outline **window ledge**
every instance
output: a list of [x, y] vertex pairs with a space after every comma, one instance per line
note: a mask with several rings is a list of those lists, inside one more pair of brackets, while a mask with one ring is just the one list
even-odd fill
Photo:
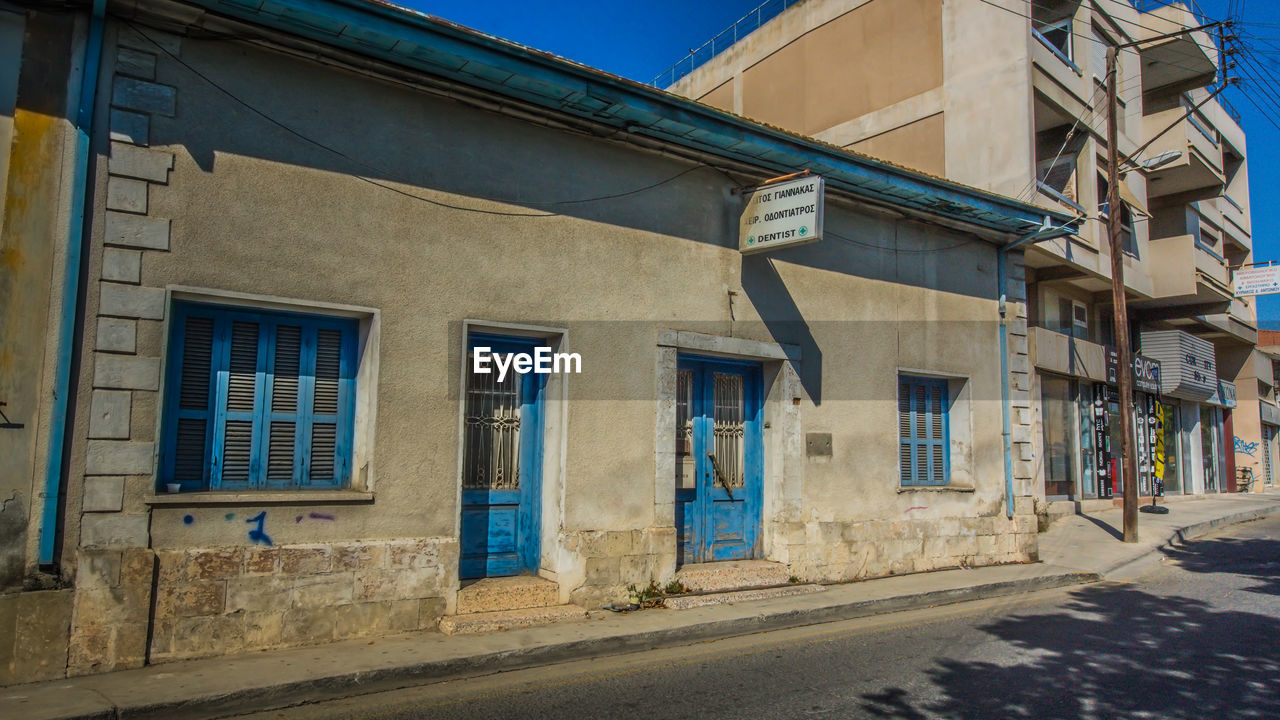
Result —
[[944, 492], [967, 493], [974, 493], [976, 489], [972, 486], [947, 485], [943, 486], [899, 486], [897, 490], [898, 494], [912, 492]]
[[295, 505], [341, 503], [366, 503], [374, 501], [374, 493], [345, 490], [331, 491], [206, 492], [195, 492], [152, 495], [144, 499], [148, 505], [174, 506], [228, 505], [291, 504]]

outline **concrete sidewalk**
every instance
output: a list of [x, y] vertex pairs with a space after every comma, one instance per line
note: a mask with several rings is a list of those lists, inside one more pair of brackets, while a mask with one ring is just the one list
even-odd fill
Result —
[[1140, 515], [1141, 543], [1125, 545], [1116, 538], [1121, 522], [1119, 509], [1063, 518], [1040, 537], [1042, 563], [934, 572], [830, 586], [823, 592], [731, 605], [717, 605], [679, 611], [658, 609], [628, 614], [595, 613], [586, 621], [480, 635], [450, 636], [425, 632], [385, 639], [349, 641], [316, 647], [165, 664], [141, 669], [0, 689], [0, 717], [40, 720], [59, 718], [215, 718], [249, 711], [412, 686], [450, 678], [614, 653], [680, 645], [723, 637], [1040, 590], [1140, 573], [1144, 562], [1158, 562], [1158, 547], [1205, 533], [1221, 525], [1245, 521], [1280, 512], [1280, 494], [1222, 496], [1176, 501], [1169, 515]]

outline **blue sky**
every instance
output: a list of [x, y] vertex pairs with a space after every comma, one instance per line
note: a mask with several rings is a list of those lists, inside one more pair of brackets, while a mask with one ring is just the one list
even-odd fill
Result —
[[[752, 10], [761, 0], [674, 1], [670, 0], [629, 1], [501, 0], [400, 0], [408, 6], [504, 38], [646, 83]], [[1225, 91], [1227, 102], [1240, 113], [1240, 121], [1247, 135], [1255, 262], [1280, 258], [1280, 205], [1271, 201], [1271, 189], [1280, 186], [1280, 166], [1274, 161], [1280, 148], [1280, 130], [1236, 87]], [[1243, 90], [1280, 124], [1280, 46], [1280, 4], [1275, 0], [1199, 0], [1200, 10], [1211, 19], [1224, 19], [1231, 10], [1239, 11], [1242, 22], [1262, 25], [1244, 25], [1240, 30], [1246, 44], [1258, 51], [1233, 74], [1259, 76], [1267, 83], [1246, 80]], [[1259, 305], [1260, 326], [1280, 330], [1280, 295], [1262, 296]]]

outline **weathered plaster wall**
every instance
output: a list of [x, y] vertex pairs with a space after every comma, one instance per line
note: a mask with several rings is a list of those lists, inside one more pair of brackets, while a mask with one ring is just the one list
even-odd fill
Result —
[[[548, 442], [563, 448], [543, 468], [546, 491], [542, 573], [560, 581], [562, 599], [589, 604], [674, 573], [675, 530], [656, 472], [655, 406], [663, 399], [661, 332], [676, 329], [800, 348], [802, 359], [766, 365], [770, 400], [766, 458], [766, 554], [813, 578], [860, 577], [925, 568], [914, 555], [934, 551], [934, 565], [1031, 558], [1017, 523], [1004, 523], [999, 393], [995, 249], [980, 239], [833, 199], [827, 205], [828, 239], [804, 248], [745, 259], [735, 248], [734, 176], [614, 142], [535, 125], [386, 82], [233, 43], [148, 33], [158, 44], [124, 32], [110, 50], [112, 92], [102, 102], [114, 137], [102, 136], [88, 312], [98, 332], [87, 333], [81, 387], [86, 411], [77, 422], [69, 538], [82, 549], [73, 635], [73, 672], [137, 665], [137, 616], [98, 618], [90, 590], [133, 585], [133, 572], [115, 572], [109, 558], [155, 555], [154, 661], [427, 627], [451, 607], [457, 583], [459, 389], [463, 320], [563, 328], [562, 343], [583, 356], [583, 373], [563, 380], [564, 414]], [[344, 496], [276, 493], [221, 502], [153, 496], [157, 407], [169, 308], [166, 291], [177, 288], [367, 308], [377, 312], [376, 379], [369, 485]], [[898, 491], [895, 380], [900, 369], [963, 378], [973, 436], [964, 459], [968, 485], [942, 492]], [[832, 432], [835, 453], [825, 465], [800, 456], [805, 431]], [[1025, 313], [1011, 328], [1014, 370], [1026, 374]], [[876, 538], [897, 543], [858, 562]], [[399, 566], [396, 547], [418, 548]], [[271, 545], [251, 534], [259, 522]]]
[[64, 171], [73, 137], [68, 119], [68, 98], [77, 90], [72, 81], [72, 62], [77, 46], [77, 25], [73, 16], [33, 12], [23, 16], [0, 9], [0, 52], [6, 53], [0, 79], [0, 142], [4, 142], [3, 178], [0, 182], [0, 400], [5, 416], [23, 427], [0, 429], [0, 590], [17, 589], [37, 565], [36, 547], [42, 510], [52, 359], [57, 340], [49, 328], [56, 327], [62, 292], [62, 271], [66, 241], [66, 209], [70, 192]]

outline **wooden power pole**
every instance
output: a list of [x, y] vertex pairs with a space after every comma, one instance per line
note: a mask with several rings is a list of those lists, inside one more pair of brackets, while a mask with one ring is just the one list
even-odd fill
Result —
[[[1107, 231], [1109, 240], [1115, 333], [1118, 359], [1117, 378], [1120, 410], [1123, 489], [1123, 541], [1131, 543], [1138, 542], [1138, 479], [1136, 458], [1134, 453], [1135, 437], [1132, 379], [1133, 363], [1124, 279], [1124, 258], [1121, 237], [1123, 210], [1120, 197], [1121, 178], [1118, 143], [1117, 95], [1118, 53], [1122, 49], [1228, 24], [1221, 22], [1214, 22], [1108, 48], [1106, 56], [1107, 153], [1108, 198]], [[1173, 126], [1169, 126], [1132, 154], [1136, 157]], [[1224, 80], [1223, 85], [1195, 107], [1202, 105], [1231, 84], [1233, 80]], [[1193, 107], [1175, 124], [1191, 114]]]
[[1123, 541], [1135, 544], [1138, 540], [1138, 483], [1136, 458], [1133, 451], [1135, 443], [1133, 409], [1132, 372], [1133, 365], [1124, 278], [1124, 260], [1121, 236], [1122, 222], [1122, 210], [1119, 188], [1121, 177], [1119, 171], [1118, 126], [1116, 113], [1117, 97], [1118, 49], [1111, 45], [1106, 52], [1108, 198], [1107, 231], [1109, 240], [1115, 331], [1118, 359], [1118, 384], [1121, 433], [1121, 447], [1123, 487]]

